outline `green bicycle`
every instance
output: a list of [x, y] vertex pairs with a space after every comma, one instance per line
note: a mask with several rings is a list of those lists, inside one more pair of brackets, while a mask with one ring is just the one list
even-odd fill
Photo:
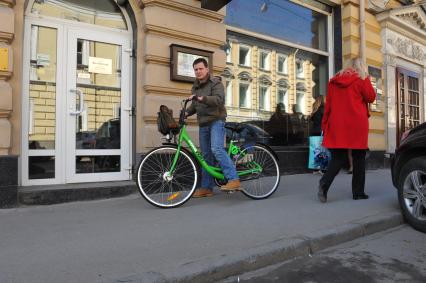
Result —
[[[150, 204], [162, 208], [171, 208], [180, 206], [190, 199], [195, 190], [200, 179], [200, 166], [215, 178], [215, 183], [219, 186], [227, 182], [220, 168], [207, 164], [202, 155], [192, 141], [186, 129], [185, 112], [189, 100], [182, 100], [182, 109], [180, 114], [178, 131], [170, 131], [167, 141], [163, 146], [155, 148], [146, 154], [140, 162], [137, 172], [137, 183], [140, 193]], [[237, 127], [226, 127], [232, 131], [232, 137], [227, 152], [235, 164], [243, 188], [242, 192], [247, 196], [253, 199], [265, 199], [272, 195], [278, 187], [280, 180], [280, 173], [277, 156], [268, 146], [252, 142], [233, 140], [235, 134], [244, 130]], [[184, 141], [188, 145], [189, 149], [182, 146]], [[174, 139], [175, 143], [170, 142]]]

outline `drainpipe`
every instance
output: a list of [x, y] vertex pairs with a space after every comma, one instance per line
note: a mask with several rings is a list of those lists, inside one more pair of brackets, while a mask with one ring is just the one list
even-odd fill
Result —
[[365, 0], [359, 0], [359, 5], [360, 13], [359, 11], [360, 25], [360, 50], [359, 55], [361, 60], [364, 64], [365, 66], [366, 62], [365, 47], [366, 47], [365, 32]]

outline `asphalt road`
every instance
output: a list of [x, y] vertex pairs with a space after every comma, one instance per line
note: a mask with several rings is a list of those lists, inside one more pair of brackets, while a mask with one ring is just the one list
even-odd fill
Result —
[[258, 283], [275, 282], [289, 282], [293, 283], [304, 282], [308, 283], [323, 282], [331, 283], [336, 282], [354, 283], [359, 282], [367, 283], [380, 282], [398, 282], [422, 283], [426, 282], [426, 235], [417, 231], [406, 225], [402, 226], [343, 244], [310, 256], [279, 264], [248, 273], [226, 279], [221, 283], [242, 282], [254, 282]]

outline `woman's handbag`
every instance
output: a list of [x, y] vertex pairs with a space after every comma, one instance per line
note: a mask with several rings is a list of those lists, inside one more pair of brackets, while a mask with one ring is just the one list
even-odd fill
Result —
[[309, 169], [320, 170], [326, 170], [331, 159], [331, 154], [329, 150], [325, 148], [320, 144], [322, 144], [323, 136], [310, 136], [309, 139], [309, 156], [308, 167]]

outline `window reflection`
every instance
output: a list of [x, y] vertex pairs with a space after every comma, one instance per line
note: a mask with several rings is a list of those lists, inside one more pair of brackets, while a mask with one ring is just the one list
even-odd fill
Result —
[[[227, 101], [228, 122], [242, 122], [246, 124], [254, 125], [267, 133], [271, 138], [267, 139], [270, 145], [279, 146], [292, 146], [307, 145], [308, 137], [313, 134], [313, 115], [319, 115], [315, 110], [314, 104], [317, 97], [326, 95], [326, 88], [328, 80], [328, 58], [321, 55], [285, 46], [280, 46], [264, 41], [260, 41], [263, 46], [269, 47], [270, 61], [279, 63], [276, 68], [271, 68], [269, 72], [264, 72], [261, 58], [254, 60], [250, 70], [244, 67], [227, 68], [225, 76], [227, 80], [227, 89], [234, 81], [238, 87], [234, 89], [238, 101]], [[248, 46], [243, 36], [239, 37], [237, 33], [230, 33], [235, 48]], [[251, 46], [254, 50], [258, 46]], [[259, 56], [263, 53], [259, 50]]]
[[[262, 0], [233, 0], [227, 6], [227, 13], [225, 19], [227, 25], [233, 26], [282, 39], [320, 50], [327, 51], [328, 46], [327, 41], [327, 24], [328, 16], [292, 2], [288, 0], [270, 0], [266, 1]], [[312, 5], [319, 5], [319, 8], [327, 12], [332, 12], [329, 7], [316, 1], [310, 1]], [[260, 8], [266, 4], [267, 9], [261, 9]]]
[[52, 28], [47, 28], [33, 25], [31, 28], [30, 57], [30, 72], [29, 95], [29, 110], [28, 149], [55, 149], [56, 115], [56, 80], [57, 58], [57, 30]]

